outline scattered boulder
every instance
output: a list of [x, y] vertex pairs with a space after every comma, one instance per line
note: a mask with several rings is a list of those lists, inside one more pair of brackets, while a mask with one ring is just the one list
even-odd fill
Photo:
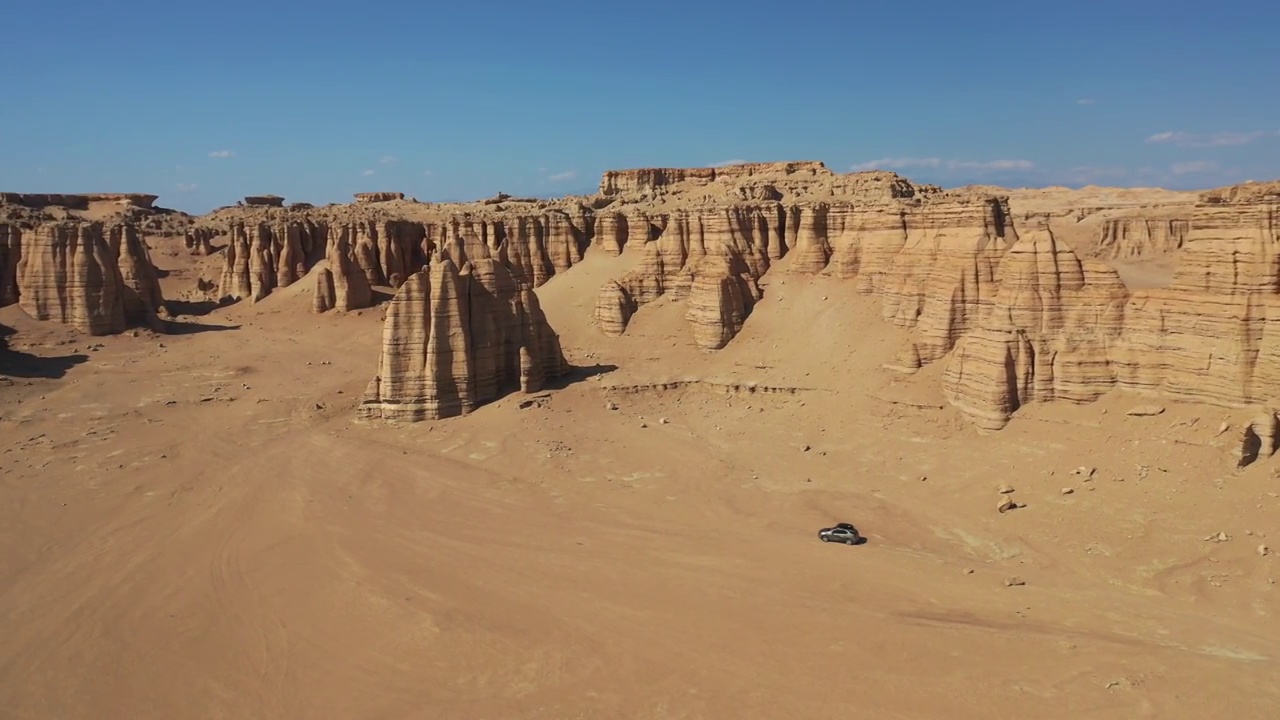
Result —
[[1159, 405], [1149, 404], [1132, 407], [1125, 413], [1130, 416], [1143, 417], [1157, 416], [1165, 412], [1165, 408]]
[[1002, 514], [1018, 507], [1017, 503], [1013, 499], [1006, 495], [1001, 497], [996, 507], [997, 511]]

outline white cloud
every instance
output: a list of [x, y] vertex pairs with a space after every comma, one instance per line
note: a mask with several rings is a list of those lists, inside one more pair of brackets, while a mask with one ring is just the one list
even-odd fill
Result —
[[385, 155], [378, 160], [379, 164], [386, 165], [394, 164], [397, 160], [397, 158], [391, 155]]
[[1180, 147], [1195, 148], [1204, 148], [1225, 147], [1246, 145], [1262, 139], [1280, 137], [1280, 129], [1270, 131], [1232, 132], [1220, 132], [1207, 135], [1201, 135], [1180, 131], [1166, 131], [1149, 136], [1145, 142], [1152, 144], [1172, 144]]
[[371, 169], [365, 169], [361, 174], [362, 177], [367, 177], [371, 176], [375, 174], [375, 170]]
[[577, 173], [572, 170], [548, 176], [547, 179], [553, 182], [560, 182], [570, 180], [576, 177]]
[[1029, 170], [1035, 167], [1031, 161], [1023, 160], [1006, 160], [976, 161], [944, 160], [936, 157], [922, 158], [898, 157], [900, 158], [884, 158], [857, 164], [851, 167], [852, 171], [883, 170], [897, 170], [917, 168], [960, 170], [999, 171], [1016, 170]]
[[1092, 98], [1080, 98], [1075, 102], [1079, 105], [1092, 105], [1096, 104], [1096, 100]]
[[1192, 174], [1214, 172], [1219, 168], [1216, 163], [1209, 161], [1190, 161], [1171, 164], [1170, 169], [1173, 174], [1178, 176]]
[[181, 193], [185, 193], [194, 191], [198, 189], [198, 185], [194, 183], [176, 183], [176, 190]]
[[855, 171], [904, 169], [917, 167], [936, 168], [943, 164], [939, 158], [882, 158], [853, 165], [851, 170]]
[[235, 155], [234, 151], [228, 150], [216, 150], [208, 153], [208, 157], [216, 159], [225, 159], [233, 157]]
[[1078, 184], [1098, 184], [1109, 181], [1113, 182], [1117, 179], [1127, 177], [1130, 173], [1126, 168], [1114, 167], [1078, 166], [1070, 169], [1063, 176], [1063, 181]]
[[1023, 160], [994, 160], [985, 162], [969, 161], [948, 161], [947, 165], [948, 169], [968, 169], [1002, 171], [1009, 170], [1029, 170], [1035, 167], [1031, 161]]
[[734, 165], [738, 165], [747, 163], [747, 160], [739, 159], [733, 159], [712, 164], [707, 167], [720, 168]]

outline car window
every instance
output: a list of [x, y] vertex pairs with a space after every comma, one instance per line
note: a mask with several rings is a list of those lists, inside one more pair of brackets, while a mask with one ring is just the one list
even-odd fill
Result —
[[849, 533], [848, 531], [842, 528], [838, 528], [834, 530], [833, 534], [838, 535], [848, 535]]

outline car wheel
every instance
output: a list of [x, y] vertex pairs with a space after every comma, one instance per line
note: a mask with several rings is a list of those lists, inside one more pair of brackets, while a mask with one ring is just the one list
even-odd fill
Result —
[[821, 541], [825, 542], [829, 542], [829, 538], [827, 536], [820, 534], [819, 537]]

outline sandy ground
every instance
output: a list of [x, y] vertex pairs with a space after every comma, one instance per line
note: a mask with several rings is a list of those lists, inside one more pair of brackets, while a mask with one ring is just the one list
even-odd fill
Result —
[[[1257, 551], [1280, 533], [1274, 462], [1235, 472], [1221, 425], [1242, 419], [1230, 410], [1169, 404], [1159, 417], [1126, 416], [1143, 399], [1117, 394], [1091, 406], [1029, 405], [1003, 432], [980, 436], [942, 403], [938, 366], [906, 379], [885, 369], [904, 337], [846, 283], [771, 275], [766, 297], [740, 336], [721, 353], [703, 354], [692, 344], [680, 304], [661, 301], [640, 311], [626, 337], [604, 339], [589, 320], [597, 287], [633, 260], [594, 257], [539, 292], [578, 372], [573, 381], [532, 398], [514, 395], [464, 418], [402, 426], [360, 424], [352, 411], [376, 366], [381, 312], [313, 317], [306, 281], [255, 306], [235, 305], [190, 319], [182, 334], [88, 338], [0, 309], [14, 351], [0, 355], [0, 429], [0, 718], [459, 718], [1038, 718], [1274, 718], [1280, 694], [1277, 558]], [[184, 255], [155, 252], [171, 297], [195, 281]], [[816, 531], [839, 520], [854, 522], [870, 541], [858, 548], [820, 543]], [[1007, 482], [1022, 508], [999, 515], [997, 487]]]

